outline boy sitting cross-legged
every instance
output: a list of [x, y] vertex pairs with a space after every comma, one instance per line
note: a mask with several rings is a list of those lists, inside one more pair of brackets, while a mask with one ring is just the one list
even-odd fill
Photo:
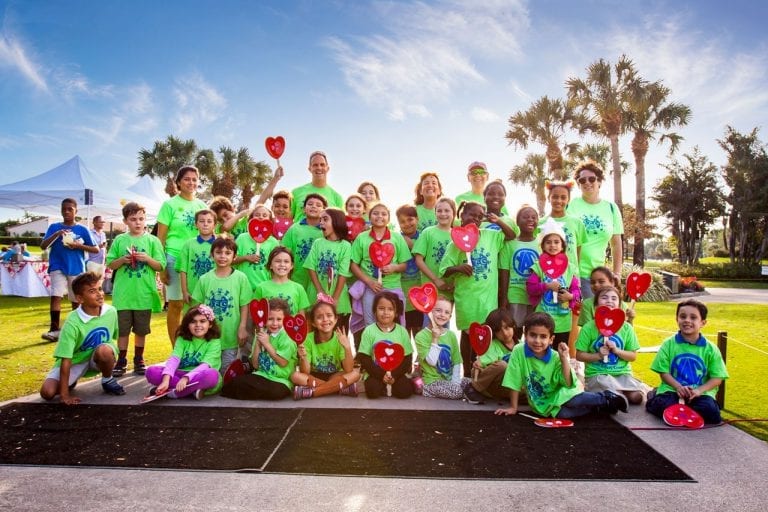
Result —
[[61, 402], [68, 405], [78, 404], [81, 399], [70, 394], [78, 379], [86, 375], [89, 370], [99, 370], [102, 375], [102, 387], [105, 393], [115, 395], [123, 395], [125, 391], [112, 376], [118, 350], [115, 342], [118, 328], [117, 313], [112, 306], [104, 304], [104, 296], [101, 286], [101, 276], [88, 271], [75, 279], [72, 288], [80, 307], [69, 314], [63, 326], [59, 340], [54, 350], [55, 363], [42, 385], [40, 392], [41, 397], [46, 400], [51, 400], [59, 394]]

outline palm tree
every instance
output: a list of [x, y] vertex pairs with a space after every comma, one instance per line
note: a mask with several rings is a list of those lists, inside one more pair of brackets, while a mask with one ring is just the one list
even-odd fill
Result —
[[667, 101], [671, 91], [659, 81], [641, 86], [631, 98], [629, 109], [625, 118], [625, 124], [628, 130], [634, 133], [631, 145], [636, 167], [636, 218], [634, 240], [633, 262], [635, 266], [644, 267], [644, 238], [646, 219], [645, 169], [644, 165], [649, 146], [649, 141], [657, 139], [660, 144], [667, 140], [670, 144], [669, 155], [674, 154], [683, 138], [677, 133], [666, 131], [676, 126], [685, 126], [691, 118], [691, 110], [687, 105]]
[[194, 139], [182, 140], [169, 134], [165, 141], [155, 141], [152, 150], [143, 149], [139, 150], [139, 177], [148, 176], [154, 179], [166, 180], [165, 192], [170, 196], [176, 195], [176, 187], [174, 181], [175, 174], [181, 166], [192, 163], [196, 159], [197, 147]]
[[240, 207], [244, 208], [248, 206], [257, 192], [262, 190], [272, 176], [272, 170], [265, 162], [255, 162], [248, 152], [248, 149], [243, 147], [238, 151], [236, 159], [236, 182], [240, 185], [241, 191], [241, 202]]
[[579, 108], [581, 113], [589, 116], [599, 122], [599, 127], [596, 132], [608, 138], [611, 146], [612, 168], [614, 187], [614, 201], [620, 209], [623, 201], [621, 183], [621, 163], [619, 151], [618, 138], [625, 130], [624, 118], [630, 97], [643, 82], [639, 76], [632, 61], [623, 54], [614, 67], [602, 58], [588, 66], [586, 79], [570, 78], [566, 81], [568, 103], [571, 108]]
[[[559, 99], [551, 99], [546, 95], [537, 100], [525, 111], [519, 111], [511, 116], [508, 121], [510, 128], [506, 134], [509, 144], [517, 148], [527, 149], [529, 144], [533, 142], [540, 143], [546, 147], [546, 158], [549, 168], [549, 174], [557, 179], [564, 179], [564, 166], [563, 151], [561, 147], [563, 137], [568, 130], [575, 129], [582, 134], [594, 127], [586, 117], [577, 113], [563, 101]], [[565, 145], [566, 152], [573, 150], [574, 144]]]
[[547, 164], [546, 156], [542, 154], [532, 153], [527, 155], [524, 163], [513, 167], [509, 174], [509, 179], [512, 183], [522, 185], [529, 185], [531, 189], [535, 193], [538, 212], [542, 218], [545, 214], [546, 197], [545, 194], [545, 182], [546, 178], [545, 167]]
[[594, 144], [589, 143], [578, 146], [574, 151], [569, 154], [565, 164], [569, 176], [578, 164], [585, 160], [593, 160], [603, 169], [607, 168], [607, 165], [610, 154], [610, 146], [605, 144]]

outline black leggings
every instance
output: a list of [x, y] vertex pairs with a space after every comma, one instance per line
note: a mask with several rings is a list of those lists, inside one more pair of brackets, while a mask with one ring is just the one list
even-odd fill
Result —
[[245, 374], [235, 378], [223, 386], [220, 395], [230, 398], [242, 400], [255, 400], [259, 399], [268, 400], [280, 400], [291, 395], [291, 390], [284, 384], [270, 380], [260, 375], [254, 374]]

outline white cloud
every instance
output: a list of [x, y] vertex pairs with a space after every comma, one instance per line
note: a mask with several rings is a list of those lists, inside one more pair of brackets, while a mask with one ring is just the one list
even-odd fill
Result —
[[694, 116], [712, 120], [738, 116], [752, 113], [755, 109], [768, 107], [768, 93], [764, 86], [767, 77], [768, 55], [766, 43], [755, 45], [750, 53], [733, 51], [724, 36], [696, 30], [665, 14], [665, 21], [650, 15], [636, 31], [628, 30], [626, 26], [614, 31], [604, 39], [612, 42], [616, 56], [624, 52], [633, 59], [644, 77], [650, 80], [660, 79], [672, 90], [673, 100], [687, 103], [692, 107]]
[[210, 84], [200, 74], [195, 72], [176, 80], [173, 92], [177, 105], [175, 132], [185, 133], [198, 124], [208, 124], [220, 118], [227, 104], [226, 99]]
[[467, 83], [483, 83], [485, 78], [474, 61], [521, 55], [517, 33], [528, 28], [528, 14], [523, 4], [502, 1], [473, 4], [449, 0], [434, 3], [400, 2], [378, 3], [374, 5], [376, 19], [386, 20], [381, 33], [360, 37], [331, 37], [324, 42], [340, 67], [348, 86], [367, 104], [385, 109], [392, 120], [403, 120], [409, 116], [430, 117], [430, 103], [448, 101], [453, 91]]
[[32, 84], [37, 89], [44, 92], [48, 92], [48, 86], [44, 77], [44, 73], [42, 67], [38, 64], [29, 56], [27, 51], [20, 42], [10, 39], [8, 35], [4, 33], [0, 39], [0, 66], [13, 68], [22, 74], [24, 78]]
[[479, 107], [474, 107], [471, 111], [471, 117], [476, 121], [484, 123], [490, 123], [498, 121], [500, 117], [497, 113], [491, 110], [485, 108]]

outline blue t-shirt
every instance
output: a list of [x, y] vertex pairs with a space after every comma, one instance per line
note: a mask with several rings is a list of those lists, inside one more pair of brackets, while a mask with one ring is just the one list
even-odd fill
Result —
[[[58, 237], [49, 247], [49, 272], [60, 271], [65, 275], [70, 276], [76, 276], [85, 272], [86, 258], [86, 252], [80, 249], [71, 249], [64, 245], [63, 240], [69, 233], [63, 235]], [[96, 246], [92, 239], [88, 228], [79, 224], [67, 225], [61, 222], [51, 224], [45, 234], [44, 239], [49, 237], [54, 233], [62, 229], [70, 231], [72, 237], [76, 242], [91, 246]]]

